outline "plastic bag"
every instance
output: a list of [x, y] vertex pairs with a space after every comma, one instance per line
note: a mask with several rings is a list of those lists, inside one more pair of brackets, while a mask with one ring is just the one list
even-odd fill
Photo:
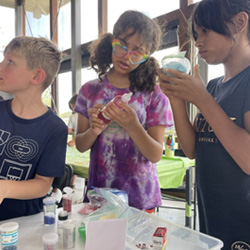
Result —
[[128, 198], [126, 192], [122, 191], [122, 190], [106, 188], [94, 188], [95, 192], [101, 196], [105, 199], [107, 203], [97, 210], [93, 212], [87, 216], [86, 221], [100, 220], [111, 219], [120, 218], [123, 213], [125, 212], [128, 207]]

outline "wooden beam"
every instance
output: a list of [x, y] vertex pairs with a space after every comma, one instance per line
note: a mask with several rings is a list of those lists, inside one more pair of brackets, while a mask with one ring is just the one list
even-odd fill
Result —
[[107, 1], [109, 0], [98, 0], [98, 34], [100, 35], [106, 33], [108, 29], [107, 30], [107, 25], [108, 7], [107, 9], [108, 4]]
[[[57, 16], [58, 6], [57, 8], [58, 1], [56, 0], [50, 0], [50, 36], [51, 40], [57, 44], [58, 44], [58, 37], [57, 20]], [[51, 106], [53, 110], [56, 110], [56, 106], [58, 106], [58, 98], [57, 83], [57, 79], [55, 79], [51, 86], [51, 91], [52, 97], [54, 101], [51, 102]], [[55, 107], [54, 104], [54, 102], [55, 103]]]

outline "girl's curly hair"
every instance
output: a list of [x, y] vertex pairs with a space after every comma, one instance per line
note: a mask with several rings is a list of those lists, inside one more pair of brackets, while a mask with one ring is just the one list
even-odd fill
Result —
[[[160, 44], [161, 40], [161, 31], [159, 25], [153, 20], [148, 17], [142, 13], [137, 11], [125, 11], [114, 25], [113, 34], [107, 33], [101, 36], [96, 40], [91, 43], [90, 48], [90, 58], [89, 62], [91, 67], [97, 72], [100, 79], [111, 69], [112, 65], [112, 40], [118, 37], [129, 29], [133, 31], [127, 35], [132, 37], [136, 32], [140, 33], [143, 39], [148, 54], [150, 55], [155, 52], [158, 48]], [[130, 89], [133, 93], [137, 90], [142, 91], [147, 91], [152, 92], [155, 87], [157, 79], [157, 69], [160, 67], [156, 59], [150, 56], [146, 61], [139, 65], [136, 69], [131, 72], [129, 78], [131, 83], [130, 85]]]

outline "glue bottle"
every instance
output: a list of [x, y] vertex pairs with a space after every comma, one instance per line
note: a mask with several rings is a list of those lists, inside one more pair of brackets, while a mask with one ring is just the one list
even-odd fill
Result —
[[[119, 104], [123, 102], [124, 103], [128, 103], [130, 100], [133, 93], [131, 91], [130, 93], [126, 93], [122, 95], [118, 95], [110, 101], [107, 105], [112, 102], [116, 104], [117, 107], [121, 108], [121, 106]], [[107, 115], [105, 115], [103, 111], [106, 109], [106, 106], [99, 112], [98, 117], [98, 118], [104, 121], [104, 123], [108, 124], [112, 121], [111, 120]]]

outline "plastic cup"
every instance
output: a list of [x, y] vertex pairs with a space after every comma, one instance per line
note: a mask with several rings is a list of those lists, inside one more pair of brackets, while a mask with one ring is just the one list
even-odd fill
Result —
[[64, 193], [62, 197], [63, 197], [63, 210], [68, 212], [70, 214], [72, 210], [72, 203], [73, 193], [73, 189], [69, 187], [65, 187], [63, 190]]
[[44, 234], [42, 240], [43, 238], [43, 242], [44, 250], [57, 250], [58, 248], [58, 235], [55, 233], [46, 233], [48, 234]]
[[16, 222], [9, 222], [1, 225], [0, 226], [1, 238], [1, 242], [2, 250], [15, 250], [17, 249], [18, 239], [18, 232], [19, 224]]
[[56, 200], [52, 197], [48, 197], [43, 199], [43, 203], [44, 219], [44, 224], [47, 225], [51, 225], [55, 224], [56, 210]]
[[161, 62], [163, 68], [163, 72], [166, 74], [173, 76], [172, 74], [166, 72], [165, 70], [169, 68], [169, 69], [173, 69], [184, 73], [189, 74], [189, 73], [191, 69], [191, 64], [189, 60], [185, 57], [184, 56], [186, 52], [181, 52], [177, 54], [179, 55], [171, 55], [163, 57], [163, 58]]

